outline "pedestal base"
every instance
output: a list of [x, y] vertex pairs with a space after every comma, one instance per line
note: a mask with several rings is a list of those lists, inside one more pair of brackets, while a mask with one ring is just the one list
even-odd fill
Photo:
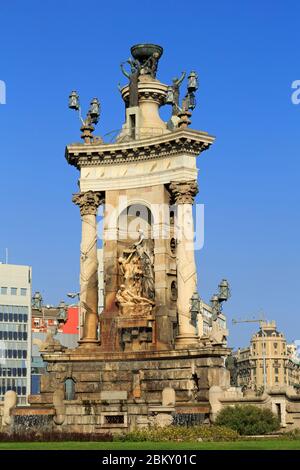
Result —
[[[61, 353], [44, 353], [43, 358], [47, 363], [47, 373], [41, 377], [41, 394], [30, 397], [29, 402], [35, 407], [55, 409], [60, 419], [59, 426], [54, 419], [55, 429], [71, 432], [122, 432], [143, 426], [159, 425], [163, 422], [186, 423], [190, 420], [195, 424], [207, 419], [210, 413], [209, 390], [212, 385], [229, 387], [229, 373], [224, 366], [224, 357], [230, 353], [229, 348], [209, 347], [197, 348], [189, 348], [178, 350], [123, 352], [101, 352], [100, 348], [79, 348]], [[73, 380], [73, 393], [59, 404], [52, 393], [56, 390], [65, 391], [65, 384], [71, 385], [69, 380]], [[152, 414], [155, 406], [155, 415]]]
[[199, 347], [199, 344], [200, 338], [191, 333], [191, 334], [186, 333], [188, 334], [182, 334], [177, 336], [175, 340], [175, 349], [185, 349], [189, 347]]
[[100, 347], [100, 341], [98, 340], [87, 339], [83, 339], [78, 341], [79, 347], [80, 348], [94, 348], [98, 346]]

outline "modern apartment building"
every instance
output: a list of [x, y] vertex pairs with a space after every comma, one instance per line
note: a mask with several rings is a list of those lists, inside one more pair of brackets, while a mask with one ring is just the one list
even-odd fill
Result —
[[31, 267], [18, 265], [4, 264], [0, 264], [0, 399], [2, 401], [7, 390], [14, 390], [18, 396], [18, 404], [24, 405], [27, 404], [27, 398], [30, 393], [31, 369]]

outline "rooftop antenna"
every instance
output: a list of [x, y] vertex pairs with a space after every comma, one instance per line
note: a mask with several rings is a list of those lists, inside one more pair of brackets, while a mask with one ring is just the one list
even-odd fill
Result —
[[6, 248], [5, 251], [5, 264], [8, 264], [8, 248]]

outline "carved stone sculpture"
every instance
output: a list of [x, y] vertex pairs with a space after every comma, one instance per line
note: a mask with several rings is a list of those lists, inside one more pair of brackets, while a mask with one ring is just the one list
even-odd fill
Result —
[[125, 67], [124, 69], [124, 64], [121, 64], [121, 68], [122, 72], [129, 80], [129, 107], [134, 107], [138, 106], [138, 82], [141, 70], [141, 66], [139, 62], [136, 60], [130, 59], [124, 63], [129, 63], [131, 69], [131, 73], [126, 72]]
[[180, 86], [184, 79], [186, 75], [186, 72], [182, 72], [182, 74], [180, 78], [177, 77], [173, 78], [172, 82], [173, 96], [172, 116], [176, 116], [178, 115], [180, 111], [179, 102], [180, 90]]
[[127, 316], [142, 315], [142, 316], [151, 314], [152, 309], [155, 304], [154, 300], [154, 277], [151, 259], [144, 246], [144, 236], [141, 232], [139, 241], [131, 247], [123, 252], [123, 256], [119, 257], [119, 268], [123, 281], [116, 295], [116, 300], [119, 307], [121, 315]]

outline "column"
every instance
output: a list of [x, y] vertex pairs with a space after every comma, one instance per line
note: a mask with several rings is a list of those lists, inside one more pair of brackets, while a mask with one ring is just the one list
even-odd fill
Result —
[[194, 199], [198, 191], [197, 182], [193, 180], [185, 182], [171, 182], [170, 189], [177, 207], [176, 228], [176, 237], [177, 245], [176, 250], [177, 280], [178, 296], [177, 300], [178, 322], [178, 335], [176, 339], [176, 348], [184, 348], [190, 345], [194, 345], [199, 344], [199, 338], [197, 335], [196, 329], [191, 322], [190, 301], [193, 294], [197, 289], [197, 278], [194, 251], [194, 227], [192, 209]]
[[92, 346], [100, 341], [97, 336], [98, 318], [98, 269], [97, 246], [97, 230], [96, 217], [99, 205], [105, 202], [103, 193], [91, 191], [78, 193], [73, 196], [73, 202], [79, 206], [82, 222], [82, 231], [80, 265], [80, 313], [83, 320], [83, 331], [79, 346]]

